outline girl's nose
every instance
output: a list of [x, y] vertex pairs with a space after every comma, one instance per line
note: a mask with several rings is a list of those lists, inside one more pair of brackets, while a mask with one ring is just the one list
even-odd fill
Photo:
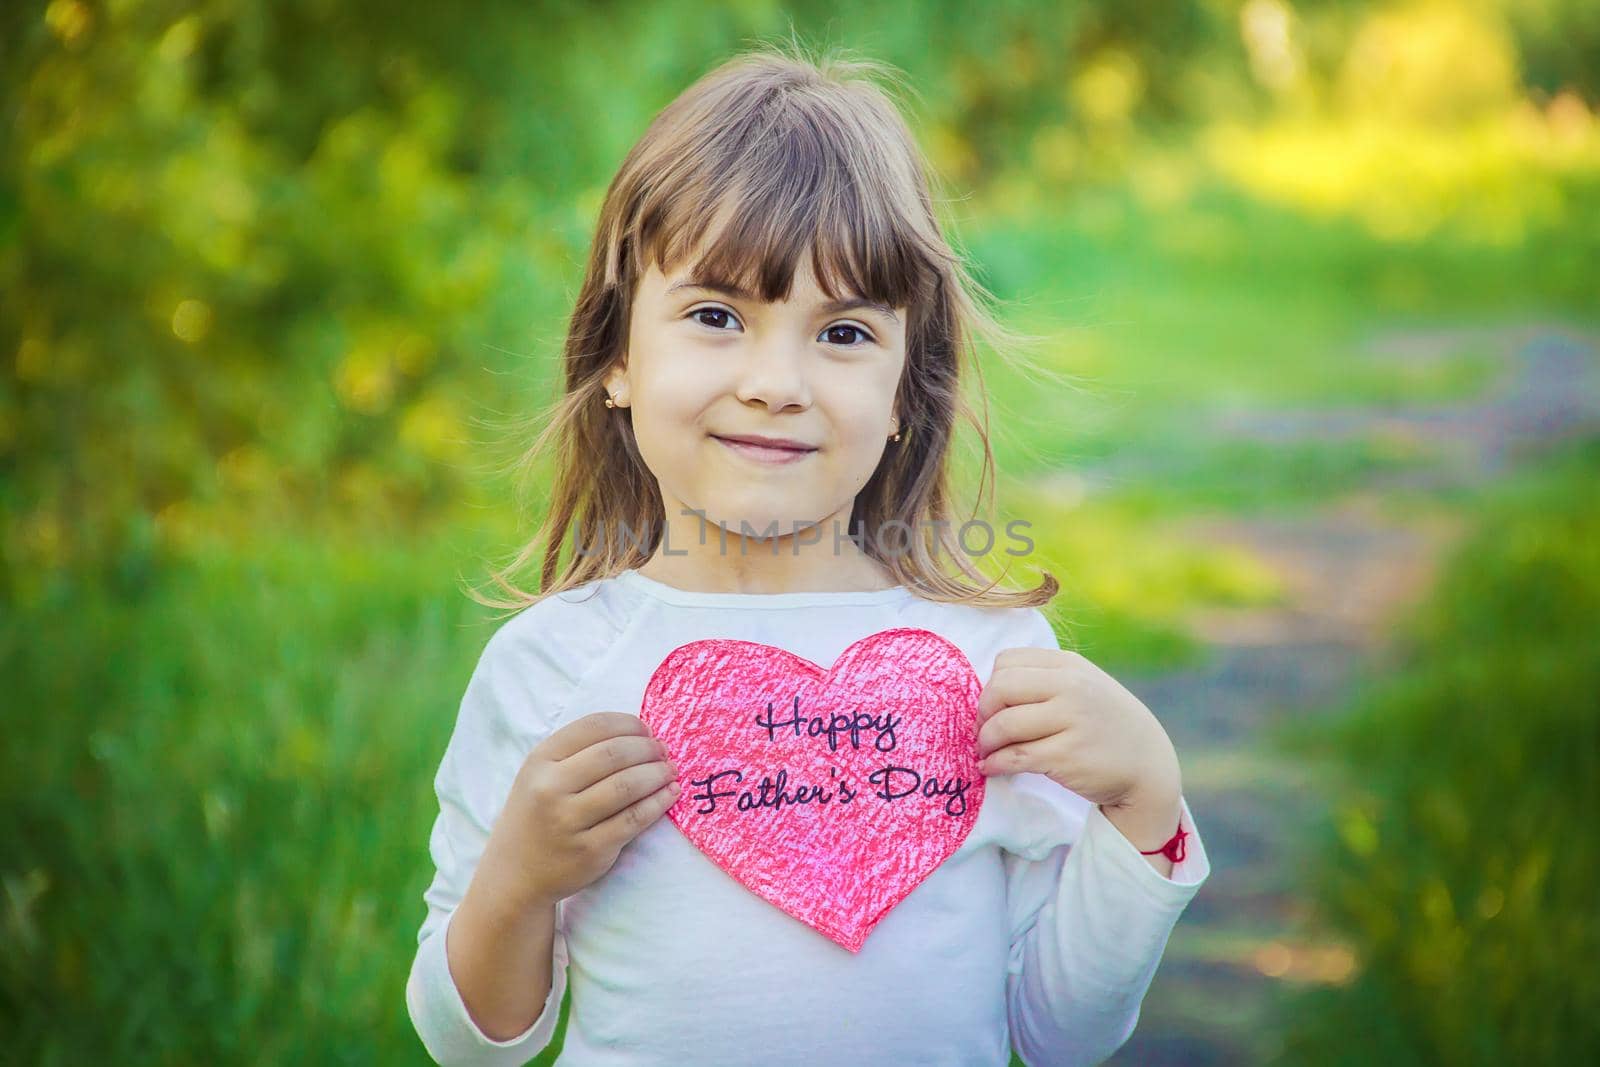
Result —
[[808, 408], [811, 402], [806, 363], [807, 355], [803, 348], [792, 341], [768, 340], [749, 346], [738, 376], [737, 395], [742, 402], [765, 404], [770, 410], [777, 411], [791, 407]]

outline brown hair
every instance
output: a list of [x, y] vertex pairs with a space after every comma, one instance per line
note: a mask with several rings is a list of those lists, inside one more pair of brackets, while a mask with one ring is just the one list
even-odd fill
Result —
[[[834, 300], [841, 289], [908, 310], [905, 366], [895, 399], [902, 434], [856, 497], [848, 531], [864, 535], [863, 550], [909, 588], [928, 599], [1007, 607], [1043, 605], [1060, 587], [1048, 571], [1035, 589], [1005, 589], [973, 568], [951, 531], [948, 463], [958, 414], [974, 425], [981, 447], [980, 504], [987, 484], [993, 516], [993, 458], [987, 426], [987, 402], [973, 349], [979, 339], [1018, 364], [1016, 349], [1037, 339], [1004, 328], [977, 300], [988, 297], [944, 238], [934, 213], [936, 181], [894, 101], [870, 76], [891, 73], [883, 64], [834, 52], [815, 60], [780, 46], [743, 52], [701, 77], [660, 112], [623, 161], [607, 190], [563, 349], [565, 393], [527, 421], [543, 427], [519, 464], [525, 479], [553, 442], [555, 466], [543, 527], [492, 579], [510, 598], [471, 594], [485, 605], [514, 612], [548, 595], [646, 563], [658, 545], [664, 505], [654, 478], [640, 456], [626, 409], [605, 407], [604, 375], [624, 355], [636, 284], [652, 260], [664, 271], [705, 247], [694, 272], [746, 288], [768, 302], [785, 298], [799, 260], [811, 250], [820, 287]], [[579, 536], [625, 528], [637, 538], [600, 537], [562, 561], [562, 544], [576, 520]], [[963, 362], [978, 376], [981, 418], [965, 403], [958, 390]], [[540, 556], [539, 593], [521, 590], [511, 578], [534, 557]], [[884, 535], [890, 523], [902, 523], [917, 535]], [[946, 573], [946, 558], [960, 573]]]

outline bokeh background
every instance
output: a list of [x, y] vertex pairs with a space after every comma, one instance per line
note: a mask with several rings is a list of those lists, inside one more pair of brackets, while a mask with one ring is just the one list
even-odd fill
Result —
[[368, 0], [53, 0], [0, 6], [0, 705], [0, 1056], [14, 1063], [426, 1063], [402, 1002], [427, 880], [432, 779], [469, 672], [496, 621], [464, 592], [531, 533], [541, 482], [515, 479], [523, 416], [551, 396], [562, 333], [605, 183], [654, 112], [711, 65], [765, 38], [844, 46], [895, 65], [917, 90], [910, 121], [950, 188], [946, 222], [1013, 325], [1047, 338], [1042, 358], [1083, 388], [1041, 389], [999, 358], [986, 370], [1004, 513], [1033, 523], [1037, 563], [1064, 582], [1051, 612], [1062, 636], [1144, 698], [1173, 735], [1216, 871], [1177, 927], [1133, 1038], [1113, 1062], [1130, 1064], [1581, 1063], [1599, 1059], [1600, 689], [1600, 6], [1583, 0], [1155, 0], [1145, 3], [379, 3]]

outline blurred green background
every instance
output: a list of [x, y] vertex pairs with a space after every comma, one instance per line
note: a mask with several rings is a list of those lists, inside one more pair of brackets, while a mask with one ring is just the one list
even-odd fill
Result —
[[468, 675], [496, 622], [462, 592], [531, 533], [540, 483], [518, 496], [519, 418], [551, 396], [562, 334], [604, 184], [653, 114], [707, 68], [766, 38], [847, 47], [898, 66], [917, 90], [911, 124], [950, 188], [946, 222], [1013, 324], [1047, 338], [1042, 358], [1084, 388], [1043, 391], [999, 359], [986, 368], [1004, 512], [1033, 523], [1037, 564], [1064, 583], [1051, 610], [1063, 637], [1138, 692], [1172, 733], [1216, 871], [1179, 924], [1121, 1064], [1580, 1063], [1600, 1058], [1600, 834], [1600, 386], [1600, 6], [1575, 0], [1041, 3], [613, 3], [422, 5], [317, 0], [53, 1], [0, 8], [0, 597], [0, 798], [0, 1024], [11, 1063], [426, 1063], [402, 1000], [429, 877], [432, 779]]

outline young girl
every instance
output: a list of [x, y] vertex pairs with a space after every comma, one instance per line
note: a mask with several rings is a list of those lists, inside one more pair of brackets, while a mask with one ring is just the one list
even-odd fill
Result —
[[[958, 370], [976, 335], [1006, 336], [970, 295], [977, 291], [935, 223], [928, 172], [895, 103], [867, 74], [878, 65], [763, 51], [744, 54], [701, 79], [657, 116], [608, 189], [565, 349], [565, 393], [535, 448], [557, 441], [560, 454], [546, 526], [513, 566], [544, 552], [539, 595], [520, 593], [473, 672], [435, 782], [440, 808], [429, 842], [435, 867], [405, 999], [422, 1043], [440, 1064], [522, 1064], [551, 1043], [569, 987], [572, 1007], [558, 1064], [1008, 1064], [1012, 1049], [1028, 1064], [1096, 1064], [1129, 1038], [1173, 925], [1211, 869], [1182, 793], [1176, 752], [1154, 714], [1111, 678], [1060, 644], [1042, 611], [1057, 584], [1029, 591], [999, 590], [965, 559], [972, 533], [950, 531], [946, 462], [960, 405]], [[686, 642], [723, 637], [769, 645], [825, 668], [861, 638], [904, 626], [931, 631], [960, 649], [983, 685], [969, 730], [986, 791], [971, 831], [851, 950], [757, 895], [701, 851], [664, 813], [688, 809], [693, 789], [639, 712], [653, 670]], [[568, 529], [576, 550], [560, 562]]]

